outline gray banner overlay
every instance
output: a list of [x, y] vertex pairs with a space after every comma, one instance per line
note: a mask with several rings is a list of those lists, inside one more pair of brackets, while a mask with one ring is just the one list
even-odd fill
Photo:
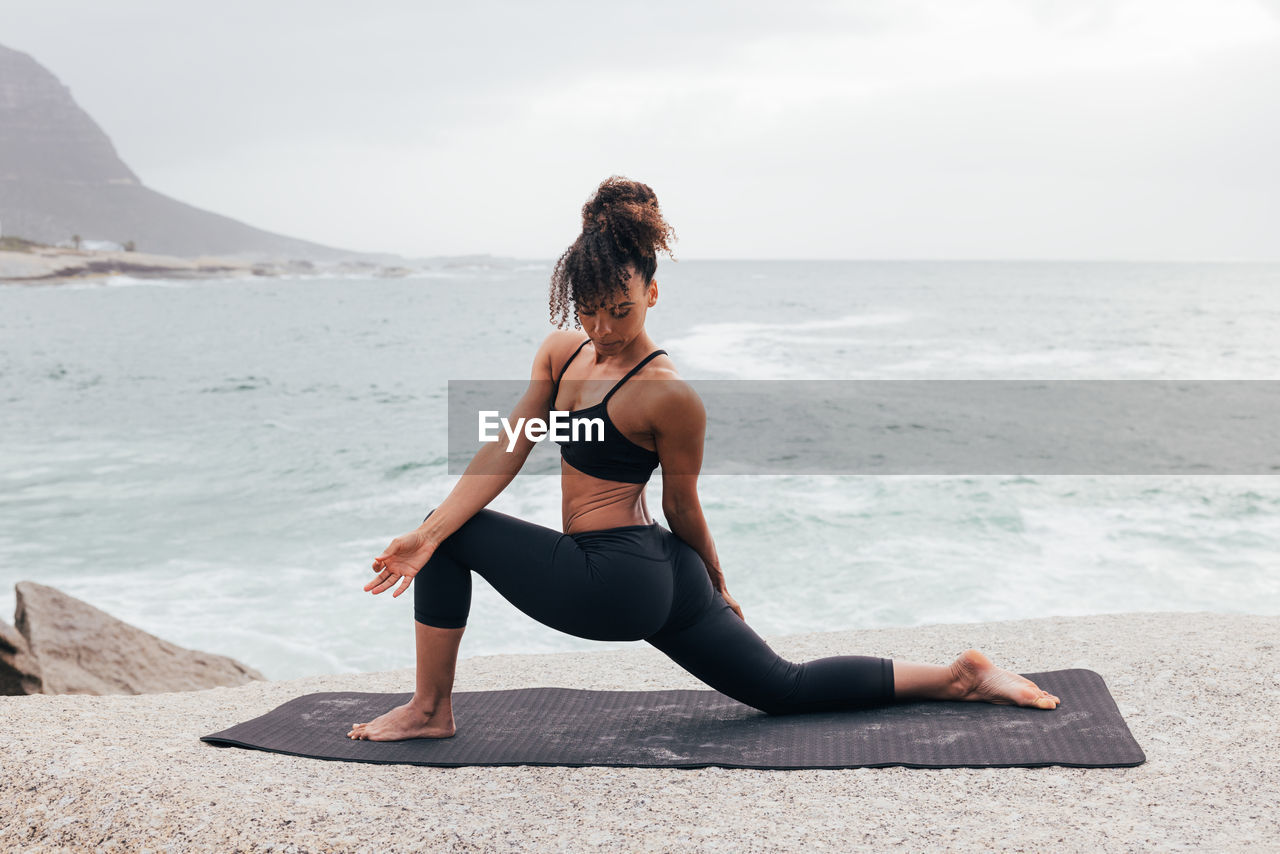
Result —
[[[1280, 380], [780, 380], [758, 381], [710, 380], [688, 382], [705, 406], [707, 417], [702, 474], [798, 474], [959, 475], [963, 474], [1116, 475], [1177, 474], [1252, 475], [1280, 473]], [[449, 472], [462, 475], [479, 449], [479, 412], [497, 411], [490, 420], [501, 450], [509, 445], [497, 416], [514, 423], [513, 409], [529, 388], [529, 380], [448, 382]], [[635, 379], [611, 399], [608, 411], [625, 434], [629, 426], [644, 423], [643, 409], [662, 397], [664, 381]], [[559, 446], [549, 439], [535, 443], [521, 474], [559, 474]], [[593, 394], [584, 385], [580, 390], [562, 386], [560, 404], [584, 408], [602, 399], [607, 384]], [[490, 451], [494, 467], [476, 466], [475, 473], [496, 473], [503, 463]]]

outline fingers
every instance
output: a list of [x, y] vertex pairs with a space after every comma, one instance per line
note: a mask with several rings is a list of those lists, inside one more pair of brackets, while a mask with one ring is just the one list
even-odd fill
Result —
[[409, 587], [412, 581], [412, 577], [408, 576], [401, 577], [401, 582], [399, 586], [392, 594], [393, 598], [397, 597]]
[[383, 569], [377, 578], [373, 579], [364, 586], [364, 591], [376, 594], [382, 592], [401, 578], [401, 576], [389, 569]]
[[384, 574], [364, 588], [374, 594], [380, 594], [394, 585], [402, 577], [388, 571]]

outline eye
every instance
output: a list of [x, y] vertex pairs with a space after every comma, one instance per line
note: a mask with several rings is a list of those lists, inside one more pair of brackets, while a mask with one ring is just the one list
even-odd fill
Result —
[[620, 312], [616, 311], [611, 312], [611, 315], [616, 319], [620, 319], [624, 318], [629, 315], [631, 309], [627, 309]]

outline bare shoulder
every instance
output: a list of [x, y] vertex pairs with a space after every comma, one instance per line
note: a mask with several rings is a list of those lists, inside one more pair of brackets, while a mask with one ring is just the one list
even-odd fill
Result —
[[568, 358], [588, 337], [580, 330], [567, 330], [557, 329], [550, 332], [541, 343], [534, 360], [536, 374], [545, 371], [546, 376], [554, 377]]
[[642, 378], [648, 381], [645, 385], [648, 406], [662, 421], [669, 418], [682, 419], [695, 419], [706, 417], [702, 401], [692, 386], [682, 378], [669, 357], [661, 356], [653, 360]]

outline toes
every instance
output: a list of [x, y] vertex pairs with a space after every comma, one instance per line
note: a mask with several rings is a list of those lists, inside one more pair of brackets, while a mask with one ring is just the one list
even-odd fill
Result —
[[1035, 704], [1041, 708], [1056, 708], [1061, 702], [1059, 698], [1045, 690], [1039, 688], [1038, 695], [1035, 700]]
[[1018, 691], [1020, 701], [1024, 704], [1037, 702], [1043, 697], [1045, 693], [1029, 683]]
[[1049, 692], [1041, 690], [1032, 703], [1035, 707], [1043, 709], [1055, 709], [1061, 701], [1056, 696], [1049, 694]]

